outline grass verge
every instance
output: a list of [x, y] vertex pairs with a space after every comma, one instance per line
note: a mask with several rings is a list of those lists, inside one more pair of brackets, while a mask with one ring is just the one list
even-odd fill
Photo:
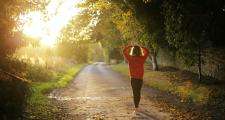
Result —
[[55, 115], [59, 110], [57, 107], [58, 106], [53, 105], [51, 100], [47, 98], [46, 93], [47, 93], [52, 90], [57, 88], [61, 88], [65, 87], [72, 81], [74, 77], [85, 65], [86, 64], [80, 64], [69, 68], [64, 72], [58, 72], [54, 71], [54, 73], [55, 79], [49, 81], [41, 82], [33, 82], [31, 87], [32, 91], [32, 93], [28, 101], [28, 106], [26, 111], [27, 115], [24, 115], [29, 119], [40, 119], [42, 118], [53, 119]]
[[[207, 102], [208, 96], [209, 98], [210, 91], [208, 87], [204, 85], [201, 85], [193, 83], [191, 79], [192, 79], [190, 75], [189, 77], [188, 75], [189, 79], [183, 80], [181, 80], [185, 78], [181, 78], [177, 73], [180, 71], [173, 72], [169, 71], [159, 71], [145, 70], [144, 79], [144, 83], [150, 87], [163, 91], [171, 93], [179, 96], [181, 100], [181, 102], [187, 101], [191, 101], [195, 103], [203, 103]], [[111, 67], [113, 70], [118, 72], [124, 75], [128, 76], [128, 69], [127, 64], [117, 64], [115, 65], [111, 65]]]

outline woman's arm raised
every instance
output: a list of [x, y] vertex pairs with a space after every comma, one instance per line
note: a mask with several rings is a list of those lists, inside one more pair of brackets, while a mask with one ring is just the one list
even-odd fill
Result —
[[130, 51], [132, 46], [131, 45], [127, 45], [129, 46], [126, 46], [123, 50], [124, 57], [128, 60], [129, 60], [131, 56], [129, 54]]
[[141, 47], [143, 51], [143, 57], [147, 58], [149, 54], [149, 50], [145, 47]]

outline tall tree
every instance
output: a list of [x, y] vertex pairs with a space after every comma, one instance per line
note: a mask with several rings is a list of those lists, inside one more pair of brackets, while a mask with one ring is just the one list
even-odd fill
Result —
[[[89, 27], [89, 23], [91, 19], [91, 17], [88, 13], [87, 15], [87, 11], [83, 11], [71, 21], [70, 22], [62, 31], [62, 33], [58, 40], [57, 47], [58, 52], [57, 50], [58, 55], [63, 56], [61, 57], [67, 58], [79, 63], [83, 63], [88, 62], [88, 56], [90, 33], [89, 33], [90, 31], [88, 27]], [[68, 52], [69, 51], [71, 52]]]
[[142, 28], [141, 34], [137, 41], [141, 41], [143, 43], [151, 49], [150, 52], [153, 69], [154, 70], [158, 70], [158, 66], [156, 57], [157, 57], [158, 52], [158, 48], [165, 43], [164, 40], [163, 36], [164, 32], [163, 26], [163, 17], [161, 13], [161, 8], [162, 0], [156, 0], [152, 1], [144, 0], [124, 0], [126, 1], [113, 0], [121, 9], [125, 11], [130, 10], [133, 12], [134, 16], [134, 17], [137, 21], [138, 25], [143, 27]]
[[172, 0], [168, 0], [163, 2], [163, 12], [165, 20], [164, 25], [165, 23], [166, 39], [170, 45], [171, 46], [175, 48], [177, 52], [176, 53], [179, 59], [181, 59], [187, 66], [191, 66], [198, 65], [199, 79], [201, 79], [202, 71], [202, 50], [212, 45], [213, 40], [211, 39], [214, 39], [211, 32], [214, 30], [214, 25], [212, 25], [219, 21], [216, 21], [216, 17], [221, 16], [221, 12], [222, 13], [225, 6], [225, 2], [223, 0], [213, 1], [207, 0], [193, 1], [195, 0], [187, 1]]
[[14, 50], [19, 46], [17, 45], [21, 44], [21, 34], [19, 31], [15, 31], [15, 29], [17, 25], [17, 20], [19, 15], [24, 13], [28, 11], [29, 10], [42, 9], [40, 8], [44, 7], [45, 0], [41, 0], [37, 2], [41, 4], [38, 4], [32, 1], [26, 1], [28, 0], [23, 1], [19, 0], [1, 0], [0, 3], [0, 57], [3, 57], [10, 53], [14, 52]]
[[104, 51], [105, 61], [108, 63], [110, 63], [110, 59], [115, 59], [119, 60], [123, 57], [122, 56], [120, 49], [120, 45], [121, 46], [123, 42], [122, 40], [121, 33], [118, 29], [114, 21], [113, 23], [112, 16], [114, 12], [111, 11], [114, 9], [111, 4], [111, 3], [108, 2], [108, 0], [97, 0], [93, 1], [85, 1], [87, 2], [83, 5], [81, 6], [86, 9], [87, 9], [92, 16], [92, 20], [95, 21], [96, 24], [92, 26], [91, 31], [92, 35], [91, 36], [92, 41], [101, 43], [102, 48], [103, 46]]

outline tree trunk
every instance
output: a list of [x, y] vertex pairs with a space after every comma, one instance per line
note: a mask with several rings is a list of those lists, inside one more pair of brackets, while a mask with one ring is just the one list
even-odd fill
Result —
[[104, 62], [105, 60], [106, 64], [110, 64], [110, 59], [109, 52], [109, 48], [104, 48]]
[[202, 64], [201, 51], [201, 47], [199, 43], [198, 54], [198, 70], [199, 78], [200, 82], [202, 78]]
[[156, 57], [157, 55], [155, 50], [154, 49], [151, 56], [152, 64], [152, 68], [155, 72], [156, 71], [158, 70], [158, 66]]

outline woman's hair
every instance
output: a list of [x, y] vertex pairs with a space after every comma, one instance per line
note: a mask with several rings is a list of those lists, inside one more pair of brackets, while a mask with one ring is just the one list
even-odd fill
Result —
[[135, 46], [132, 47], [130, 51], [130, 55], [133, 56], [143, 56], [142, 50], [140, 46], [135, 45]]

